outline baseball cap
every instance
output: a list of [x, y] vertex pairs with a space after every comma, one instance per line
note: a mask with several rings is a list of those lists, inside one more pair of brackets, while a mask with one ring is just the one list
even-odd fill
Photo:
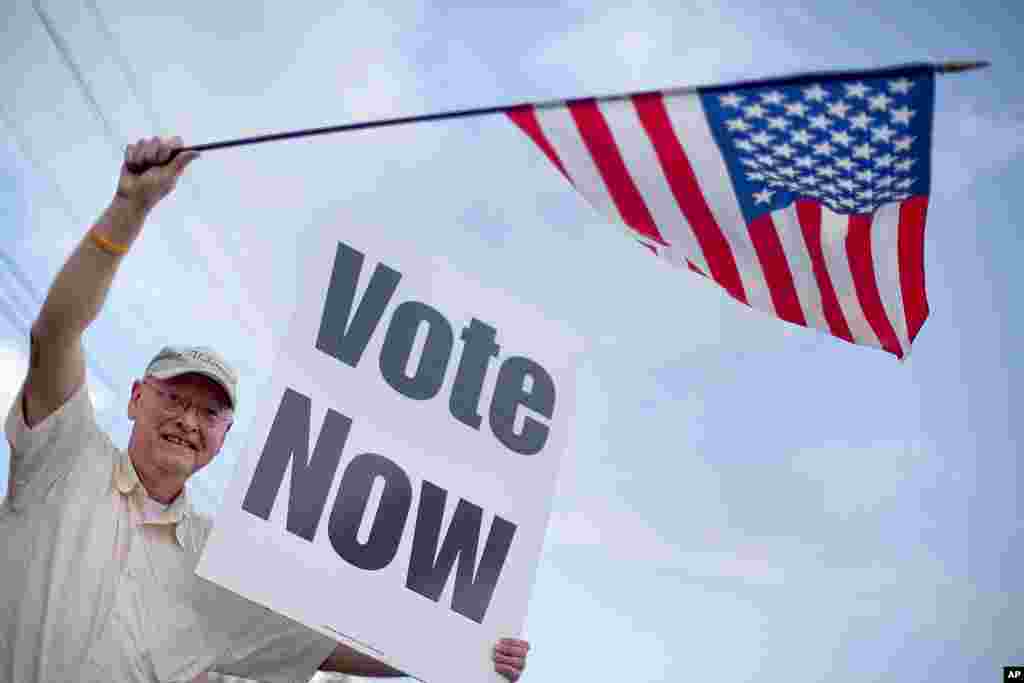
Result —
[[144, 375], [163, 380], [190, 373], [195, 373], [203, 375], [218, 383], [227, 392], [232, 408], [237, 408], [238, 388], [237, 375], [224, 358], [209, 347], [197, 346], [166, 346], [149, 362]]

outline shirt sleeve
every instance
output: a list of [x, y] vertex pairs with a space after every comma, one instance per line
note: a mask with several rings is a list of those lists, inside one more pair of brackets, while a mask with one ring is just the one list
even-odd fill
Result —
[[39, 423], [31, 428], [27, 425], [23, 410], [23, 386], [17, 395], [5, 421], [5, 431], [10, 447], [10, 474], [8, 486], [8, 502], [14, 509], [41, 498], [69, 473], [78, 454], [86, 450], [85, 445], [97, 436], [99, 431], [87, 385], [84, 381], [65, 403]]
[[336, 641], [255, 603], [248, 603], [246, 619], [240, 621], [238, 631], [232, 635], [231, 648], [215, 668], [216, 672], [258, 681], [262, 683], [307, 683], [337, 646]]

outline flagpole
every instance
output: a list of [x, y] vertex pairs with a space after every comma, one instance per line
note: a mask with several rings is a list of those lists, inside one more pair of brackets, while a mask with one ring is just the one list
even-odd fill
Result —
[[[582, 100], [612, 101], [626, 99], [638, 95], [661, 93], [667, 95], [676, 95], [692, 93], [712, 87], [716, 89], [755, 85], [780, 80], [776, 77], [715, 86], [690, 86], [633, 93], [598, 96], [594, 97], [527, 102], [511, 105], [472, 108], [417, 115], [389, 118], [260, 135], [188, 146], [176, 150], [164, 164], [168, 163], [179, 153], [189, 151], [199, 152], [283, 140], [342, 132], [407, 124], [487, 115], [501, 113], [520, 108], [531, 107], [537, 109], [562, 105]], [[989, 61], [948, 61], [934, 64], [913, 64], [878, 70], [882, 72], [917, 67], [929, 67], [939, 74], [959, 73], [991, 66]], [[852, 72], [823, 72], [784, 77], [784, 80], [834, 76]], [[132, 173], [138, 174], [158, 164], [143, 165], [127, 164], [127, 169]]]

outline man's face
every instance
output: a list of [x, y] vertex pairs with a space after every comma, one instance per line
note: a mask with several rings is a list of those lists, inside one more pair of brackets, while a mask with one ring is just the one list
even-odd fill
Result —
[[215, 382], [200, 374], [187, 374], [161, 381], [151, 377], [134, 382], [127, 414], [135, 423], [130, 440], [136, 466], [144, 469], [149, 476], [187, 478], [207, 465], [220, 450], [233, 417], [226, 392]]

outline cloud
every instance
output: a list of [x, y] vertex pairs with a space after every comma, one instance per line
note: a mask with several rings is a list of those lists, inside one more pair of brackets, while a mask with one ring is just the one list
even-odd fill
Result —
[[1024, 106], [997, 111], [983, 111], [980, 102], [952, 97], [950, 106], [943, 106], [942, 94], [940, 90], [935, 123], [932, 166], [933, 183], [937, 192], [952, 197], [959, 195], [981, 178], [1000, 171], [1024, 152]]
[[846, 520], [857, 515], [877, 512], [881, 507], [898, 501], [905, 504], [908, 497], [919, 497], [922, 491], [934, 485], [939, 469], [934, 453], [922, 441], [914, 439], [906, 441], [882, 441], [861, 445], [842, 443], [827, 443], [800, 451], [791, 457], [792, 470], [820, 487], [825, 511]]
[[[791, 41], [783, 41], [770, 32], [758, 32], [756, 22], [731, 7], [709, 2], [698, 2], [689, 4], [653, 3], [596, 9], [584, 4], [580, 9], [586, 13], [581, 21], [531, 54], [536, 69], [553, 77], [566, 76], [579, 81], [586, 93], [610, 94], [609, 88], [622, 88], [631, 90], [707, 84], [757, 75], [767, 76], [758, 57], [771, 53], [773, 65], [780, 69], [799, 68], [805, 56]], [[587, 68], [578, 67], [581, 59], [587, 59]], [[687, 36], [681, 44], [680, 35]]]

